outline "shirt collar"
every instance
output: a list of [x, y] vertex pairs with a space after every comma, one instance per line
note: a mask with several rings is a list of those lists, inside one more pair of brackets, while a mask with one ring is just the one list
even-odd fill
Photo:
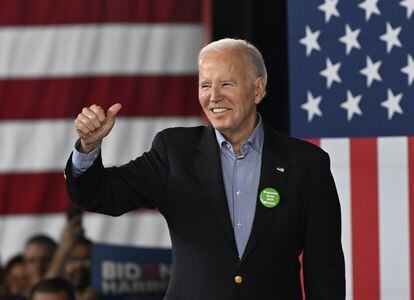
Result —
[[[243, 143], [242, 147], [247, 144], [250, 144], [254, 150], [261, 154], [262, 153], [263, 143], [264, 132], [263, 129], [263, 123], [261, 117], [259, 113], [257, 113], [258, 121], [256, 126], [252, 133], [245, 143]], [[230, 144], [222, 134], [221, 132], [216, 129], [215, 130], [216, 138], [219, 145], [222, 147]]]

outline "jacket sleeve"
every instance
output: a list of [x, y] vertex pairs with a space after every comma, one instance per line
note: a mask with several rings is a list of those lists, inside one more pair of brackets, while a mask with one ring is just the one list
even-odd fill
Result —
[[101, 155], [99, 155], [92, 166], [78, 177], [74, 177], [71, 173], [72, 154], [68, 160], [65, 171], [67, 191], [70, 199], [80, 206], [87, 210], [113, 216], [117, 216], [132, 210], [139, 208], [157, 208], [160, 201], [168, 173], [168, 164], [167, 153], [163, 138], [162, 133], [158, 133], [154, 139], [150, 150], [139, 157], [120, 167], [103, 168]]
[[340, 300], [345, 299], [345, 275], [344, 258], [341, 243], [341, 217], [339, 201], [335, 185], [330, 169], [330, 164], [328, 155], [324, 152], [319, 161], [315, 167], [318, 171], [311, 181], [312, 183], [309, 187], [309, 194], [306, 200], [306, 218], [305, 243], [303, 255], [304, 273], [304, 281], [305, 285], [306, 299], [327, 300]]

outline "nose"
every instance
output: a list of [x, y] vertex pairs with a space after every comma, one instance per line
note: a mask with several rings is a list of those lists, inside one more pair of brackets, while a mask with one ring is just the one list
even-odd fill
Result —
[[213, 103], [217, 103], [221, 101], [222, 100], [222, 96], [219, 87], [215, 86], [214, 85], [211, 89], [210, 99], [208, 100]]

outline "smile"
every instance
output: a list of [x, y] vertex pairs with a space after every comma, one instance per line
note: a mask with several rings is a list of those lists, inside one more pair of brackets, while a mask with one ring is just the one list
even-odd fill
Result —
[[218, 114], [223, 113], [229, 110], [228, 108], [214, 108], [210, 110], [215, 114]]

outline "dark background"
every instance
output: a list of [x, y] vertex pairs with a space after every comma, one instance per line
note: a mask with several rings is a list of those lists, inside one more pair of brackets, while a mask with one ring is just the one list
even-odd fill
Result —
[[240, 0], [236, 1], [224, 0], [212, 0], [212, 39], [215, 40], [226, 37], [240, 38], [245, 39], [253, 43], [263, 55], [267, 68], [268, 74], [267, 95], [259, 106], [259, 110], [264, 119], [274, 128], [285, 133], [289, 133], [289, 97], [287, 36], [286, 1], [278, 0], [269, 1], [259, 0]]

